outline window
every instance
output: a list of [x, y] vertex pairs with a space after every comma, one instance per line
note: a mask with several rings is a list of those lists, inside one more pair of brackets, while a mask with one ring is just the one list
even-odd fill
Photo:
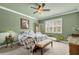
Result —
[[45, 32], [48, 33], [62, 33], [62, 18], [58, 18], [54, 19], [45, 21]]

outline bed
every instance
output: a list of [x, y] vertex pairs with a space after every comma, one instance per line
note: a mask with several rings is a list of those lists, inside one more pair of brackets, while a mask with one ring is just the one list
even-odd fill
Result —
[[[28, 37], [29, 37], [34, 40], [35, 44], [34, 43], [35, 47], [34, 49], [39, 48], [41, 48], [41, 54], [43, 54], [43, 48], [44, 48], [50, 44], [51, 44], [52, 47], [53, 41], [54, 40], [56, 40], [56, 38], [47, 36], [46, 34], [42, 34], [41, 32], [37, 32], [35, 33], [32, 31], [26, 31], [18, 35], [18, 39], [20, 43], [24, 45], [26, 48], [29, 44], [28, 45], [29, 40]], [[26, 41], [27, 44], [25, 44]]]

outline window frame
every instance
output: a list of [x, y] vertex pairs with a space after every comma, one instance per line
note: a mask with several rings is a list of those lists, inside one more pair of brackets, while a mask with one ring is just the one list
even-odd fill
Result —
[[[58, 33], [62, 34], [62, 17], [58, 18], [55, 18], [50, 20], [46, 20], [45, 23], [45, 33]], [[57, 28], [60, 27], [61, 28], [59, 32]], [[56, 22], [61, 22], [59, 24]], [[53, 29], [48, 29], [51, 28]], [[56, 31], [55, 29], [56, 27]], [[51, 30], [51, 31], [50, 32], [50, 30]], [[54, 30], [55, 30], [55, 31], [54, 32]]]

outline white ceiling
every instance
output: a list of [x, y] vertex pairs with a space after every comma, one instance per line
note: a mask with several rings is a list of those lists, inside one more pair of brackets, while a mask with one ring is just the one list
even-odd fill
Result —
[[22, 13], [25, 14], [30, 15], [28, 16], [34, 17], [40, 19], [42, 19], [50, 16], [56, 14], [67, 11], [75, 9], [79, 7], [79, 4], [77, 3], [46, 3], [46, 4], [45, 8], [50, 9], [52, 9], [50, 11], [46, 12], [44, 12], [41, 14], [38, 13], [34, 14], [33, 13], [35, 10], [30, 7], [33, 6], [35, 7], [36, 5], [33, 3], [18, 3], [14, 4], [8, 3], [7, 4], [3, 3], [4, 4], [0, 4], [0, 5], [8, 8]]

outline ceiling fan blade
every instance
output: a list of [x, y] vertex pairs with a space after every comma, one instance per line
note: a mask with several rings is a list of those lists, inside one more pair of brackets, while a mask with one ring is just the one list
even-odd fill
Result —
[[38, 12], [39, 11], [35, 11], [35, 12], [32, 13], [34, 14]]
[[37, 9], [38, 9], [42, 6], [40, 4], [36, 3], [35, 4], [37, 5]]
[[42, 3], [42, 7], [46, 6], [45, 5], [45, 3]]
[[38, 8], [32, 7], [30, 8], [36, 9]]
[[40, 4], [36, 3], [34, 3], [38, 6], [40, 6]]
[[43, 11], [50, 11], [50, 9], [43, 9]]

